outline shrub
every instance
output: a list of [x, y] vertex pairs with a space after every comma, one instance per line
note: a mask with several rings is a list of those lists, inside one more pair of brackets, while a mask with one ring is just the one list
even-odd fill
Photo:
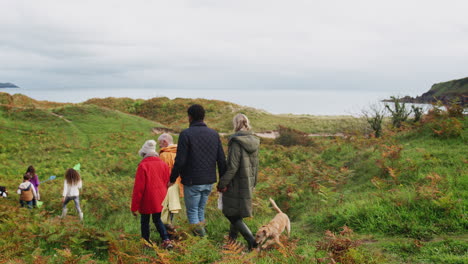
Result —
[[459, 99], [455, 99], [448, 104], [443, 105], [446, 109], [447, 113], [449, 117], [460, 118], [464, 117], [463, 116], [464, 108], [460, 102], [460, 100]]
[[460, 137], [463, 131], [462, 123], [460, 120], [460, 114], [463, 119], [463, 112], [460, 112], [457, 105], [453, 105], [451, 106], [447, 106], [445, 111], [440, 108], [435, 107], [429, 111], [427, 115], [423, 117], [423, 122], [432, 132], [434, 136], [441, 138], [449, 138]]
[[423, 111], [422, 107], [418, 107], [414, 105], [411, 106], [411, 107], [414, 114], [414, 118], [413, 120], [415, 123], [420, 121], [422, 117], [423, 113]]
[[290, 128], [281, 126], [280, 125], [278, 130], [280, 135], [277, 139], [276, 137], [275, 143], [280, 145], [287, 146], [301, 145], [302, 146], [313, 146], [314, 144], [313, 140], [307, 135], [309, 134]]
[[375, 137], [380, 137], [382, 132], [382, 126], [383, 118], [385, 117], [385, 113], [383, 109], [381, 109], [376, 106], [371, 106], [370, 111], [363, 111], [363, 114], [365, 119], [370, 126], [372, 130]]
[[327, 255], [325, 257], [317, 259], [319, 263], [358, 263], [352, 258], [353, 254], [348, 254], [351, 249], [355, 248], [361, 244], [361, 241], [357, 240], [353, 240], [353, 230], [346, 226], [342, 226], [342, 231], [338, 234], [333, 233], [329, 230], [325, 231], [323, 239], [317, 242], [316, 247], [317, 251], [325, 251]]
[[406, 109], [405, 103], [400, 103], [400, 98], [391, 96], [391, 98], [393, 102], [393, 107], [392, 109], [389, 105], [385, 105], [386, 108], [390, 111], [392, 118], [392, 123], [394, 127], [399, 128], [400, 128], [402, 123], [406, 121], [411, 112]]

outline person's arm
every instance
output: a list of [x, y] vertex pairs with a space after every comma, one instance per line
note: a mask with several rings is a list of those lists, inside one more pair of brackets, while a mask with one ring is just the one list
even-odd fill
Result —
[[64, 203], [66, 195], [67, 195], [68, 191], [68, 185], [65, 179], [64, 181], [64, 185], [62, 197], [62, 203]]
[[256, 168], [257, 168], [255, 172], [254, 184], [253, 187], [255, 188], [257, 183], [258, 177], [258, 172], [259, 164], [258, 155], [257, 157], [256, 164]]
[[178, 142], [177, 151], [175, 159], [174, 167], [172, 169], [170, 177], [170, 184], [173, 184], [176, 180], [179, 177], [180, 173], [185, 166], [187, 161], [188, 151], [188, 138], [185, 133], [182, 132], [179, 137]]
[[65, 197], [66, 197], [66, 196], [68, 192], [68, 185], [66, 181], [66, 179], [64, 182], [63, 195], [61, 196]]
[[171, 170], [170, 170], [168, 165], [167, 164], [163, 162], [164, 163], [161, 169], [162, 169], [162, 176], [163, 182], [165, 185], [165, 187], [168, 187], [168, 185], [170, 182], [170, 178]]
[[239, 144], [235, 142], [232, 142], [229, 147], [228, 152], [228, 156], [227, 169], [225, 173], [220, 178], [218, 185], [218, 190], [221, 190], [227, 187], [235, 175], [239, 168], [241, 155], [241, 148]]
[[136, 212], [139, 211], [142, 198], [143, 197], [146, 184], [146, 174], [144, 169], [142, 166], [138, 166], [137, 172], [136, 173], [134, 186], [132, 195], [132, 199], [131, 210], [134, 215], [136, 215]]
[[30, 187], [32, 189], [32, 193], [35, 200], [36, 199], [37, 201], [38, 198], [37, 193], [33, 184], [31, 182]]
[[34, 188], [37, 188], [39, 185], [39, 180], [37, 175], [35, 175], [31, 178], [30, 182], [33, 184]]
[[223, 149], [221, 140], [218, 136], [218, 141], [217, 158], [217, 162], [219, 177], [221, 178], [222, 175], [224, 175], [227, 169], [226, 160], [225, 154]]

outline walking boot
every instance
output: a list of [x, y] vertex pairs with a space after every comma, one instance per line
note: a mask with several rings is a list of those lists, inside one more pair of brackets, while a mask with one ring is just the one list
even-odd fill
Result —
[[199, 223], [200, 224], [194, 224], [193, 231], [192, 231], [195, 236], [198, 236], [202, 237], [206, 236], [206, 231], [204, 227], [204, 225]]
[[65, 207], [62, 211], [62, 215], [60, 217], [61, 219], [65, 218], [65, 217], [67, 214], [68, 209], [66, 208]]
[[257, 242], [256, 244], [255, 239], [252, 233], [246, 224], [240, 219], [234, 223], [234, 227], [239, 231], [247, 242], [248, 244], [248, 250], [251, 251], [252, 249], [257, 247]]
[[79, 218], [82, 223], [83, 221], [83, 212], [80, 212], [79, 214]]
[[238, 235], [238, 231], [236, 227], [232, 224], [230, 225], [229, 238], [230, 240], [235, 241], [237, 239]]
[[228, 236], [224, 236], [224, 238], [226, 242], [223, 246], [223, 249], [227, 249], [231, 248], [233, 244], [237, 243], [238, 231], [235, 227], [235, 226], [231, 224]]

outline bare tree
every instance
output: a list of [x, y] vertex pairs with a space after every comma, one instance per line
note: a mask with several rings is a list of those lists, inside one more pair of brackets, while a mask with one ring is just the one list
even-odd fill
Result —
[[399, 128], [401, 127], [401, 124], [407, 120], [412, 111], [407, 109], [405, 103], [400, 101], [402, 100], [398, 97], [391, 96], [393, 97], [391, 97], [393, 104], [393, 108], [391, 107], [387, 104], [384, 106], [390, 111], [392, 118], [392, 123], [394, 127]]
[[362, 110], [362, 112], [363, 116], [369, 125], [372, 130], [375, 137], [380, 137], [382, 133], [382, 126], [383, 120], [385, 116], [385, 109], [378, 105], [375, 104], [370, 106], [368, 110]]

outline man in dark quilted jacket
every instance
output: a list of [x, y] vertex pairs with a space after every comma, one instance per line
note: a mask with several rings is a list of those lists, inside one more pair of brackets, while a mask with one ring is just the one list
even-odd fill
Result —
[[190, 126], [179, 134], [177, 153], [171, 174], [169, 186], [173, 184], [180, 175], [181, 182], [184, 186], [184, 198], [188, 220], [193, 226], [194, 234], [201, 236], [206, 235], [205, 224], [205, 206], [212, 189], [212, 184], [217, 181], [216, 170], [217, 166], [219, 175], [223, 175], [226, 170], [226, 162], [224, 153], [219, 135], [216, 131], [210, 128], [203, 122], [205, 115], [205, 110], [200, 104], [194, 104], [187, 109]]

